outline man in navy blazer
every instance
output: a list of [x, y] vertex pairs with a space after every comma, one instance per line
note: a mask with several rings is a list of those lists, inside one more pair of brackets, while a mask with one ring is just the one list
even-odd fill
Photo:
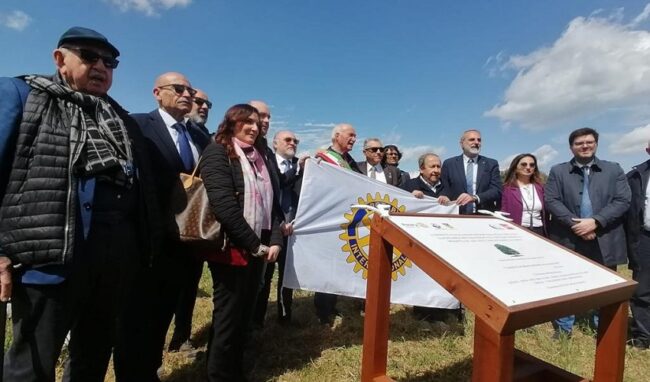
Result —
[[196, 125], [185, 117], [191, 110], [196, 92], [185, 76], [179, 73], [169, 72], [161, 75], [156, 79], [153, 91], [159, 108], [149, 113], [132, 114], [149, 144], [157, 182], [166, 232], [163, 252], [138, 277], [136, 290], [143, 292], [131, 294], [129, 304], [124, 313], [123, 327], [115, 352], [115, 369], [117, 378], [123, 380], [158, 381], [157, 370], [162, 365], [162, 355], [166, 334], [174, 312], [185, 273], [191, 272], [192, 256], [178, 239], [178, 231], [175, 220], [176, 207], [172, 201], [172, 191], [181, 186], [179, 176], [181, 172], [190, 173], [196, 165], [202, 151], [211, 139]]
[[453, 201], [460, 206], [460, 214], [474, 214], [479, 209], [494, 211], [498, 209], [501, 196], [502, 184], [498, 164], [496, 160], [479, 155], [481, 147], [481, 133], [477, 130], [472, 129], [464, 132], [459, 143], [464, 154], [444, 160], [441, 175], [441, 181], [443, 188], [439, 202], [443, 204]]

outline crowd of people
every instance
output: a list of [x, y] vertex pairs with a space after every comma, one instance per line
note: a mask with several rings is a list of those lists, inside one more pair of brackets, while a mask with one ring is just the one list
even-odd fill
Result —
[[[264, 326], [273, 275], [278, 263], [277, 318], [281, 326], [292, 323], [292, 291], [282, 286], [288, 237], [292, 234], [305, 159], [296, 157], [299, 140], [293, 131], [281, 130], [268, 140], [271, 111], [265, 102], [254, 100], [229, 107], [212, 137], [206, 127], [212, 105], [206, 92], [194, 88], [182, 73], [169, 72], [156, 77], [152, 90], [156, 107], [149, 113], [129, 114], [108, 94], [120, 52], [101, 32], [75, 26], [62, 34], [53, 55], [56, 70], [53, 76], [30, 75], [0, 79], [0, 257], [0, 300], [12, 302], [13, 338], [4, 360], [4, 381], [54, 381], [56, 367], [66, 336], [70, 334], [64, 381], [103, 381], [112, 355], [117, 381], [159, 381], [166, 335], [173, 319], [175, 323], [168, 351], [192, 350], [191, 324], [198, 283], [206, 259], [212, 276], [214, 308], [207, 349], [207, 374], [209, 381], [245, 381], [244, 350], [253, 330]], [[611, 269], [628, 262], [639, 285], [631, 301], [632, 325], [631, 347], [646, 349], [650, 346], [650, 187], [650, 160], [638, 165], [627, 176], [618, 164], [597, 158], [598, 132], [590, 128], [576, 129], [568, 138], [572, 159], [552, 167], [546, 181], [539, 170], [536, 157], [528, 152], [514, 157], [502, 180], [497, 160], [481, 155], [482, 137], [479, 130], [465, 130], [460, 137], [461, 154], [444, 160], [436, 153], [425, 153], [418, 158], [419, 174], [413, 177], [398, 167], [403, 154], [396, 145], [384, 145], [378, 137], [363, 140], [364, 160], [357, 162], [350, 154], [358, 138], [352, 124], [342, 123], [333, 127], [330, 147], [314, 154], [318, 159], [412, 193], [417, 198], [432, 197], [442, 204], [457, 203], [461, 214], [475, 214], [482, 209], [507, 212], [513, 221]], [[228, 240], [225, 248], [214, 253], [196, 253], [179, 240], [175, 216], [179, 209], [171, 196], [179, 185], [179, 174], [192, 172], [198, 167], [212, 210]], [[322, 325], [331, 325], [339, 314], [336, 294], [315, 293], [315, 312]], [[450, 313], [462, 318], [463, 311], [416, 307], [413, 312], [421, 319], [440, 320]], [[554, 320], [554, 338], [571, 337], [575, 316]], [[597, 314], [592, 314], [592, 325], [598, 326]]]

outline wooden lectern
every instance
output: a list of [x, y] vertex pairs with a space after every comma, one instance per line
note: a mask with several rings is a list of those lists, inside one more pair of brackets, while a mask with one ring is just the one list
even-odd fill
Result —
[[[514, 348], [514, 334], [516, 330], [552, 320], [556, 318], [599, 307], [600, 313], [593, 382], [623, 381], [628, 302], [637, 284], [632, 281], [626, 281], [605, 287], [526, 304], [508, 306], [493, 296], [474, 281], [467, 277], [388, 219], [375, 212], [371, 226], [369, 260], [365, 314], [361, 380], [365, 382], [384, 382], [393, 381], [386, 375], [389, 329], [389, 311], [391, 287], [391, 267], [393, 247], [405, 254], [420, 268], [459, 300], [475, 314], [474, 350], [472, 380], [476, 382], [535, 381], [590, 381], [585, 378], [577, 376]], [[491, 217], [444, 215], [446, 218], [469, 219], [495, 219]], [[443, 215], [394, 214], [398, 216], [439, 217]]]

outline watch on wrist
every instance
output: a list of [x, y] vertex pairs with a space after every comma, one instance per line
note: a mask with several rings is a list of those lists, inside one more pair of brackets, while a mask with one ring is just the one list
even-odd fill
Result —
[[255, 257], [263, 257], [267, 255], [269, 251], [269, 247], [265, 245], [261, 244], [260, 244], [256, 251], [250, 254]]

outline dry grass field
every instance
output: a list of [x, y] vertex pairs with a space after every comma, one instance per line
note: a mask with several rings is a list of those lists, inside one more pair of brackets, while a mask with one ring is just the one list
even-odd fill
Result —
[[[266, 328], [255, 333], [246, 361], [253, 367], [251, 381], [359, 381], [363, 323], [353, 299], [340, 298], [338, 306], [344, 317], [331, 328], [320, 325], [314, 314], [312, 293], [297, 291], [294, 303], [294, 325], [287, 327], [279, 326], [275, 318], [275, 302], [270, 302]], [[432, 381], [469, 381], [471, 374], [473, 315], [468, 313], [465, 328], [453, 320], [445, 323], [432, 323], [416, 320], [408, 306], [392, 306], [389, 350], [389, 375], [396, 380], [417, 382]], [[590, 377], [593, 373], [595, 342], [594, 333], [586, 327], [577, 328], [572, 339], [557, 341], [551, 339], [552, 329], [550, 324], [543, 324], [525, 331], [517, 331], [516, 344], [518, 348], [575, 373]], [[205, 354], [202, 350], [194, 359], [183, 352], [165, 354], [163, 380], [169, 382], [205, 381]], [[193, 341], [205, 351], [212, 307], [210, 296], [211, 282], [206, 267], [201, 283], [194, 319]], [[644, 382], [650, 380], [650, 352], [627, 349], [625, 381]], [[114, 381], [113, 374], [109, 371], [106, 381]], [[620, 271], [628, 277], [627, 271]]]

